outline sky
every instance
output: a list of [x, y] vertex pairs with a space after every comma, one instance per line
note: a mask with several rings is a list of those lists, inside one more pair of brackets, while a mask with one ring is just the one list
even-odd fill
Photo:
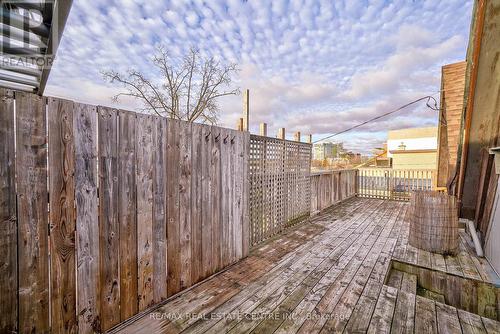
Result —
[[[414, 99], [431, 94], [439, 101], [441, 65], [465, 60], [472, 10], [472, 0], [419, 1], [343, 0], [231, 0], [151, 1], [75, 0], [73, 4], [48, 82], [45, 94], [97, 105], [103, 105], [135, 110], [139, 107], [138, 101], [123, 99], [116, 103], [112, 101], [112, 96], [123, 91], [122, 87], [107, 83], [102, 76], [102, 71], [113, 70], [121, 72], [133, 68], [156, 80], [161, 78], [150, 62], [156, 46], [163, 45], [174, 56], [181, 56], [194, 46], [206, 57], [214, 57], [223, 63], [237, 63], [239, 70], [233, 77], [233, 86], [250, 90], [250, 131], [257, 134], [260, 121], [268, 123], [268, 136], [275, 136], [279, 127], [285, 127], [290, 139], [295, 131], [312, 135], [314, 141], [394, 109]], [[437, 125], [437, 112], [427, 108], [423, 102], [394, 115], [334, 138], [352, 150], [366, 154], [386, 140], [388, 129]], [[221, 111], [219, 125], [234, 128], [243, 108], [240, 94], [219, 99]]]

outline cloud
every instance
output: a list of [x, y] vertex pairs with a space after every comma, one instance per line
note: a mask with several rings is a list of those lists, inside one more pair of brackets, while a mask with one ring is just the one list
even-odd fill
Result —
[[[354, 74], [351, 81], [351, 87], [340, 97], [355, 100], [371, 98], [378, 95], [396, 91], [404, 86], [415, 85], [414, 81], [414, 77], [418, 71], [424, 71], [434, 64], [448, 55], [463, 49], [464, 39], [460, 36], [455, 35], [441, 42], [434, 42], [435, 38], [430, 31], [416, 27], [410, 28], [404, 26], [395, 38], [397, 45], [395, 53], [388, 57], [386, 61], [380, 66], [381, 68], [376, 67], [365, 71], [361, 71]], [[409, 29], [413, 32], [407, 36], [410, 41], [414, 33], [421, 37], [410, 42], [402, 42], [405, 38], [404, 36]], [[416, 83], [420, 85], [425, 84], [424, 80], [420, 80]], [[421, 79], [425, 78], [420, 76]]]
[[[234, 86], [251, 90], [251, 128], [257, 132], [259, 122], [267, 122], [272, 134], [279, 127], [286, 127], [288, 131], [312, 132], [316, 137], [342, 129], [407, 102], [411, 99], [439, 90], [440, 66], [464, 59], [473, 0], [389, 2], [378, 0], [355, 1], [347, 0], [282, 0], [144, 1], [95, 0], [74, 2], [47, 86], [47, 93], [96, 104], [111, 104], [110, 97], [121, 90], [102, 81], [101, 71], [112, 69], [123, 72], [132, 67], [157, 80], [161, 79], [149, 61], [157, 44], [165, 44], [172, 55], [181, 56], [192, 46], [198, 47], [205, 56], [212, 56], [223, 62], [235, 62], [243, 69], [234, 79]], [[419, 107], [364, 128], [358, 132], [372, 134], [374, 139], [391, 127], [435, 123], [435, 115]], [[233, 127], [242, 110], [241, 95], [220, 99], [221, 125]], [[354, 132], [342, 137], [346, 142], [369, 140], [370, 135], [363, 139]], [[123, 100], [120, 105], [134, 110], [139, 104], [136, 100]]]

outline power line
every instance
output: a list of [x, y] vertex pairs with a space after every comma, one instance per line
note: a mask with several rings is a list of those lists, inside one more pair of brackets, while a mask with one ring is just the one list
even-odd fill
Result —
[[[438, 94], [439, 92], [434, 94], [426, 96], [420, 98], [410, 102], [396, 109], [383, 114], [373, 118], [341, 131], [320, 139], [312, 142], [313, 144], [339, 135], [360, 127], [369, 123], [377, 120], [397, 112], [409, 106], [424, 100], [427, 99], [426, 105], [431, 109], [437, 111], [441, 110], [437, 106], [437, 101], [432, 95]], [[429, 105], [432, 99], [434, 105]]]

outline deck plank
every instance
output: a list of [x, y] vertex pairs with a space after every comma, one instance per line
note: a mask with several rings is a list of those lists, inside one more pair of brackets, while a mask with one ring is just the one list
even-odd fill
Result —
[[389, 333], [391, 327], [398, 291], [397, 289], [384, 285], [382, 288], [379, 299], [377, 303], [375, 311], [371, 319], [370, 325], [368, 329], [368, 333]]
[[488, 334], [500, 334], [500, 323], [491, 319], [483, 317], [481, 317], [481, 319]]
[[[115, 333], [222, 333], [269, 333], [368, 332], [431, 333], [457, 331], [487, 333], [494, 332], [497, 322], [464, 313], [446, 305], [416, 295], [416, 276], [402, 272], [394, 285], [398, 289], [384, 285], [393, 258], [438, 270], [464, 273], [462, 262], [456, 257], [445, 257], [421, 251], [408, 245], [409, 222], [407, 214], [408, 204], [377, 199], [361, 199], [353, 198], [326, 210], [306, 223], [295, 226], [281, 234], [271, 236], [268, 240], [251, 250], [249, 256], [195, 286], [169, 298], [162, 307], [114, 330]], [[472, 265], [483, 278], [472, 253], [467, 253]]]
[[480, 316], [475, 314], [471, 313], [458, 309], [458, 314], [461, 326], [464, 334], [485, 334], [487, 333]]
[[[357, 249], [354, 259], [352, 261], [349, 259], [350, 255], [346, 253], [345, 261], [339, 261], [338, 267], [343, 268], [337, 280], [330, 286], [321, 300], [315, 309], [315, 317], [306, 320], [301, 327], [299, 332], [304, 333], [308, 333], [320, 331], [328, 320], [330, 316], [335, 316], [332, 313], [338, 303], [355, 275], [359, 267], [365, 258], [372, 245], [375, 241], [373, 235], [365, 236], [366, 243], [363, 244], [363, 248], [353, 244], [352, 249]], [[373, 224], [370, 229], [370, 234], [379, 226], [373, 223], [379, 222], [381, 212], [378, 212], [376, 218], [370, 216], [370, 223]]]
[[437, 333], [437, 328], [436, 311], [435, 302], [420, 296], [416, 296], [415, 313], [415, 333], [423, 333], [432, 334]]
[[415, 293], [410, 293], [402, 290], [398, 292], [398, 293], [391, 330], [391, 333], [414, 333], [415, 309]]
[[389, 268], [390, 262], [390, 255], [395, 245], [394, 240], [388, 240], [384, 247], [384, 249], [378, 259], [375, 267], [371, 274], [363, 293], [350, 317], [346, 327], [345, 332], [351, 333], [354, 332], [366, 332], [369, 326], [371, 318], [377, 302], [382, 287], [385, 274]]
[[[369, 215], [363, 215], [362, 218], [353, 223], [354, 229], [352, 234], [342, 243], [330, 255], [329, 260], [326, 264], [326, 266], [331, 265], [335, 263], [336, 267], [341, 268], [345, 267], [349, 263], [353, 269], [356, 267], [351, 260], [360, 261], [359, 259], [355, 259], [356, 255], [362, 256], [363, 259], [366, 254], [362, 255], [355, 252], [364, 242], [369, 236], [363, 233], [365, 230], [370, 228], [369, 225], [360, 224], [365, 220], [369, 218]], [[231, 331], [235, 332], [239, 332], [252, 329], [258, 325], [260, 321], [247, 321], [243, 320]], [[258, 314], [264, 314], [272, 311], [281, 302], [278, 302], [270, 308], [265, 301], [256, 309], [251, 311]], [[322, 265], [319, 270], [320, 272], [325, 268]], [[356, 228], [361, 228], [363, 231], [357, 231]], [[328, 244], [332, 244], [329, 241]]]
[[[322, 330], [325, 332], [340, 332], [345, 328], [352, 313], [365, 287], [370, 275], [373, 270], [387, 240], [386, 236], [389, 236], [393, 226], [395, 223], [401, 211], [399, 210], [393, 210], [389, 215], [390, 217], [383, 229], [376, 243], [369, 252], [369, 254], [365, 259], [355, 277], [351, 282], [346, 291], [332, 313], [334, 315], [325, 325]], [[382, 221], [385, 221], [386, 217], [382, 217]]]
[[437, 302], [435, 303], [436, 309], [436, 313], [438, 332], [444, 334], [452, 334], [461, 333], [461, 327], [457, 312], [455, 308], [448, 305]]
[[[265, 288], [270, 289], [282, 283], [284, 278], [289, 276], [302, 265], [304, 261], [308, 260], [307, 254], [313, 250], [314, 243], [307, 243], [296, 249], [296, 252], [290, 252], [290, 249], [296, 248], [295, 239], [306, 240], [312, 238], [308, 237], [308, 233], [318, 233], [314, 230], [304, 225], [301, 229], [297, 229], [295, 232], [277, 239], [275, 243], [269, 242], [262, 247], [256, 250], [248, 259], [258, 259], [268, 265], [274, 261], [277, 261], [274, 268], [267, 270], [265, 275], [258, 271], [254, 270], [258, 278], [261, 275], [261, 280], [257, 282], [239, 294], [234, 296], [227, 296], [228, 301], [219, 300], [223, 306], [220, 305], [211, 310], [210, 309], [203, 311], [210, 317], [199, 319], [185, 319], [177, 321], [173, 324], [166, 324], [164, 328], [168, 330], [175, 328], [181, 330], [191, 326], [190, 332], [203, 333], [211, 327], [218, 321], [214, 314], [229, 314], [230, 312], [243, 311], [234, 308], [242, 303], [247, 299], [254, 296], [258, 291], [258, 299], [265, 295]], [[174, 309], [178, 312], [195, 312], [196, 308], [213, 298], [214, 294], [205, 295], [210, 292], [212, 286], [203, 290], [198, 289], [197, 293], [191, 293], [185, 298], [189, 301], [179, 299], [177, 304], [172, 303], [165, 306], [162, 310]], [[278, 262], [276, 253], [285, 253], [284, 250], [277, 251], [273, 246], [279, 246], [285, 244], [289, 244], [289, 253]], [[344, 207], [346, 215], [356, 211], [359, 207], [359, 203], [352, 203]], [[332, 240], [330, 235], [323, 235], [321, 239], [316, 239], [316, 241], [325, 243]], [[340, 238], [343, 234], [343, 230], [333, 231], [336, 236]], [[344, 226], [349, 227], [348, 220], [342, 222], [348, 223]], [[362, 214], [358, 213], [354, 218]], [[256, 267], [252, 265], [252, 270]], [[248, 272], [244, 273], [248, 276]]]

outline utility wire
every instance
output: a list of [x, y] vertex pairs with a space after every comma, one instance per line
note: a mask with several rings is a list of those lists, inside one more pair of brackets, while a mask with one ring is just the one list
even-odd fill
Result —
[[[392, 114], [397, 112], [409, 106], [419, 102], [427, 99], [426, 106], [435, 111], [441, 110], [438, 108], [436, 99], [432, 95], [438, 94], [439, 92], [434, 94], [422, 97], [416, 100], [410, 102], [396, 109], [383, 114], [373, 118], [341, 131], [325, 137], [311, 142], [314, 144], [319, 142], [339, 135], [360, 127], [369, 123], [375, 121]], [[433, 105], [430, 104], [432, 99]]]

